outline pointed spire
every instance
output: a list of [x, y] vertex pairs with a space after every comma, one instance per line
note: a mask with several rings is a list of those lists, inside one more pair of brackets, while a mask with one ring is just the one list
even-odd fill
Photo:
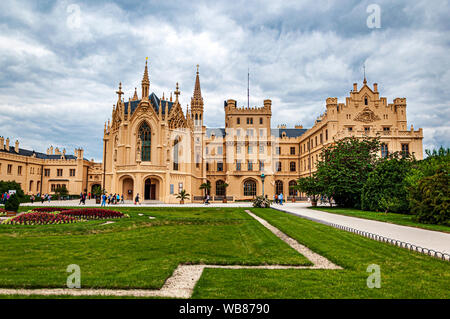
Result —
[[172, 91], [170, 94], [170, 102], [172, 102]]
[[168, 112], [169, 114], [168, 106], [169, 102], [167, 101], [166, 100], [165, 107], [165, 119], [167, 123], [168, 117]]
[[194, 95], [194, 99], [200, 99], [202, 98], [200, 85], [199, 74], [199, 65], [197, 64], [196, 80], [195, 82]]
[[162, 100], [165, 100], [164, 92], [163, 91]]
[[159, 118], [161, 122], [162, 119], [162, 103], [160, 98], [159, 103]]
[[123, 94], [121, 81], [119, 84], [119, 90], [115, 92], [117, 93], [115, 94], [118, 94], [118, 103], [117, 103], [118, 105], [121, 100], [121, 97]]
[[135, 90], [134, 95], [132, 99], [132, 101], [134, 101], [138, 100], [137, 89], [135, 86]]
[[178, 81], [176, 84], [176, 89], [174, 93], [176, 95], [176, 99], [175, 102], [178, 102], [178, 97], [180, 93], [179, 88]]
[[363, 66], [364, 72], [364, 77], [363, 84], [366, 85], [367, 84], [366, 75], [365, 68], [366, 70], [365, 64], [364, 62]]
[[148, 67], [147, 63], [148, 57], [146, 59], [144, 73], [142, 81], [142, 98], [143, 100], [148, 99], [149, 93], [149, 89], [150, 83], [148, 73]]

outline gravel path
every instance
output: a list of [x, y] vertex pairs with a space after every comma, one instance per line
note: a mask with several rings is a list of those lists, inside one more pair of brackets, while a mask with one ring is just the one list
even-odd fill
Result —
[[152, 297], [175, 298], [189, 298], [191, 297], [196, 284], [200, 278], [205, 268], [226, 269], [342, 269], [341, 267], [334, 264], [324, 257], [315, 253], [267, 222], [267, 221], [257, 216], [247, 209], [246, 212], [295, 250], [310, 260], [314, 266], [297, 266], [275, 265], [248, 266], [234, 265], [186, 265], [182, 264], [177, 267], [171, 276], [167, 279], [162, 288], [158, 290], [136, 289], [127, 290], [123, 289], [70, 289], [66, 288], [62, 289], [6, 289], [0, 288], [0, 295], [43, 295], [50, 296], [59, 295], [82, 296], [111, 296]]

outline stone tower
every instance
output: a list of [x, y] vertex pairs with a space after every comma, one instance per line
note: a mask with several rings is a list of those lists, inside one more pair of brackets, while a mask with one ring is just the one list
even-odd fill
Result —
[[193, 96], [191, 99], [191, 115], [194, 121], [194, 127], [202, 129], [201, 128], [203, 125], [203, 114], [204, 108], [203, 99], [201, 93], [200, 83], [199, 76], [199, 65], [197, 65], [197, 69], [195, 85]]

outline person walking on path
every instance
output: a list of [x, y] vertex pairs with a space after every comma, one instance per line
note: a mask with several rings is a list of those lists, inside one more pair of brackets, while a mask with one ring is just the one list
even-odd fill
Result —
[[135, 205], [139, 204], [140, 206], [139, 199], [139, 193], [138, 193], [135, 198]]
[[121, 198], [121, 204], [124, 204], [124, 196], [122, 193]]
[[280, 205], [283, 205], [283, 194], [281, 193], [280, 192], [279, 197], [278, 195]]
[[205, 199], [205, 200], [204, 204], [207, 205], [209, 204], [209, 198], [210, 200], [209, 194], [206, 194]]
[[31, 204], [33, 204], [35, 199], [35, 197], [32, 193], [30, 197]]
[[106, 206], [106, 196], [104, 193], [101, 197], [101, 207]]

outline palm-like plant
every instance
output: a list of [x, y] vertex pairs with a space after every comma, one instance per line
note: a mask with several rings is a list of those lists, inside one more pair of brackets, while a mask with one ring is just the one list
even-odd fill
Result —
[[186, 190], [185, 191], [184, 189], [180, 191], [176, 196], [176, 198], [180, 199], [180, 204], [183, 204], [185, 199], [189, 199], [190, 195], [191, 194], [188, 194]]
[[199, 188], [199, 189], [203, 190], [204, 188], [205, 192], [205, 197], [207, 193], [209, 193], [210, 188], [211, 190], [211, 185], [209, 181], [205, 183], [203, 183], [201, 184]]

